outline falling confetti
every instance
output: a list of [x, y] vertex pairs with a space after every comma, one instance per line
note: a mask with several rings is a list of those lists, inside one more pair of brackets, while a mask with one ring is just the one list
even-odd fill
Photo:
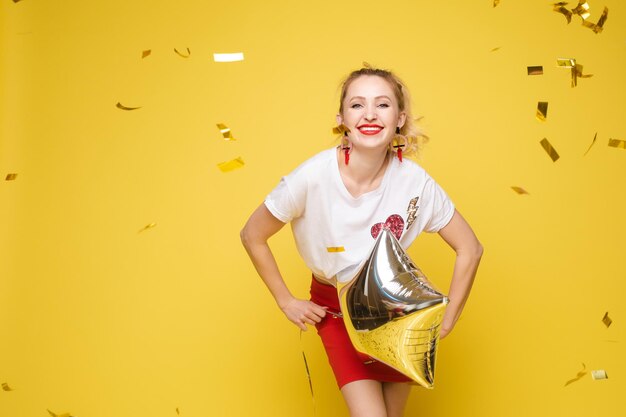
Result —
[[177, 415], [180, 415], [179, 408], [176, 408], [176, 411]]
[[500, 2], [500, 0], [493, 0], [493, 7], [495, 8]]
[[545, 121], [547, 117], [548, 103], [549, 102], [538, 102], [536, 114], [536, 118], [541, 121]]
[[137, 232], [140, 233], [147, 230], [154, 228], [157, 224], [155, 223], [151, 223], [145, 226]]
[[492, 48], [490, 52], [494, 52], [500, 50], [501, 46], [496, 47]]
[[125, 110], [127, 111], [139, 109], [142, 107], [129, 107], [122, 105], [119, 101], [116, 105], [116, 107], [122, 110]]
[[237, 158], [230, 161], [224, 162], [218, 164], [218, 168], [223, 172], [229, 172], [243, 167], [245, 164], [242, 158], [240, 157]]
[[592, 369], [591, 374], [593, 380], [597, 380], [608, 379], [608, 376], [605, 370], [593, 370]]
[[544, 149], [548, 154], [554, 163], [555, 162], [559, 159], [559, 156], [557, 152], [552, 146], [546, 138], [545, 138], [540, 141], [540, 143]]
[[213, 56], [215, 62], [230, 62], [243, 61], [244, 59], [244, 54], [243, 52], [239, 52], [237, 53], [214, 53]]
[[226, 126], [226, 125], [222, 123], [218, 123], [217, 126], [219, 130], [220, 130], [222, 134], [224, 139], [227, 141], [236, 141], [236, 139], [232, 135], [231, 129]]
[[567, 6], [567, 2], [559, 2], [553, 4], [553, 9], [554, 11], [562, 14], [566, 17], [568, 24], [571, 22], [572, 12], [565, 7], [566, 4]]
[[597, 138], [597, 131], [594, 136], [593, 140], [591, 144], [587, 150], [584, 154], [583, 156], [585, 156], [590, 150], [595, 143]]
[[56, 414], [51, 411], [49, 409], [47, 410], [52, 417], [72, 417], [70, 413]]
[[327, 252], [332, 253], [344, 252], [345, 250], [346, 249], [342, 246], [338, 246], [340, 247], [327, 247]]
[[151, 55], [151, 50], [149, 49], [150, 50], [146, 50], [142, 51], [142, 59], [150, 55]]
[[524, 189], [520, 187], [516, 186], [511, 186], [512, 189], [518, 194], [522, 195], [524, 194], [529, 195], [529, 193]]
[[528, 75], [542, 75], [543, 73], [543, 66], [529, 66], [528, 65], [527, 70]]
[[8, 383], [2, 383], [1, 386], [2, 384], [2, 389], [5, 391], [13, 391], [13, 389], [9, 387]]
[[617, 139], [609, 139], [608, 146], [610, 147], [626, 149], [626, 141]]
[[191, 54], [191, 52], [189, 48], [186, 48], [187, 52], [187, 55], [185, 55], [179, 51], [175, 48], [174, 47], [174, 52], [180, 56], [180, 57], [185, 58], [189, 58]]
[[11, 181], [15, 180], [18, 174], [16, 173], [10, 173], [6, 175], [5, 180], [7, 181]]
[[571, 10], [572, 13], [580, 16], [583, 20], [587, 19], [590, 15], [589, 8], [590, 8], [588, 4], [585, 0], [579, 0], [577, 7]]
[[608, 328], [612, 323], [612, 319], [608, 316], [608, 312], [606, 312], [602, 319], [602, 321], [605, 325]]
[[557, 66], [565, 68], [574, 68], [576, 64], [576, 63], [575, 59], [569, 58], [557, 58]]
[[564, 386], [568, 386], [570, 384], [579, 380], [587, 374], [585, 365], [583, 362], [583, 369], [577, 373], [576, 377], [567, 381]]
[[583, 26], [593, 30], [593, 32], [597, 34], [602, 32], [603, 31], [603, 27], [608, 17], [608, 9], [609, 8], [605, 7], [602, 14], [597, 23], [593, 23], [586, 21], [588, 20], [583, 19], [583, 23], [582, 21]]

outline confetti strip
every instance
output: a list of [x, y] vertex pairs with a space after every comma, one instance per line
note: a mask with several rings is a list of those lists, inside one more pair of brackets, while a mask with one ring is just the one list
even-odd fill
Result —
[[8, 383], [2, 383], [1, 386], [2, 384], [2, 389], [5, 391], [13, 391], [13, 389], [9, 387]]
[[191, 52], [189, 48], [186, 48], [187, 51], [187, 55], [185, 55], [177, 50], [178, 49], [174, 48], [174, 52], [180, 56], [180, 57], [185, 58], [189, 58], [191, 54]]
[[342, 246], [338, 246], [340, 247], [327, 247], [327, 252], [332, 253], [344, 252], [345, 250], [346, 249]]
[[333, 134], [339, 135], [343, 135], [345, 131], [346, 132], [350, 132], [349, 128], [348, 128], [343, 124], [340, 125], [335, 127], [334, 126], [332, 130]]
[[511, 186], [512, 189], [518, 194], [522, 195], [524, 194], [529, 195], [529, 193], [524, 189], [520, 187], [516, 186]]
[[617, 139], [609, 139], [608, 146], [611, 147], [617, 148], [626, 149], [626, 141]]
[[557, 58], [557, 66], [565, 68], [574, 68], [576, 64], [576, 63], [575, 59], [569, 58]]
[[548, 106], [548, 102], [538, 102], [536, 114], [536, 118], [541, 121], [546, 121], [547, 115]]
[[230, 161], [224, 162], [218, 164], [218, 168], [223, 172], [229, 172], [243, 167], [245, 163], [241, 157], [236, 158]]
[[154, 228], [157, 224], [155, 223], [151, 223], [145, 226], [137, 232], [140, 233], [147, 230]]
[[142, 59], [150, 55], [151, 55], [151, 50], [149, 49], [150, 50], [146, 50], [142, 51]]
[[18, 174], [16, 173], [10, 173], [6, 175], [5, 180], [7, 181], [11, 181], [15, 180]]
[[587, 150], [584, 154], [583, 156], [587, 156], [586, 155], [590, 150], [595, 143], [597, 138], [597, 131], [594, 136], [593, 140], [591, 144]]
[[548, 154], [554, 163], [555, 162], [559, 159], [559, 156], [557, 152], [552, 146], [546, 138], [545, 138], [540, 141], [540, 143], [544, 149]]
[[236, 141], [236, 139], [232, 135], [231, 129], [226, 126], [226, 125], [222, 123], [218, 123], [217, 126], [218, 128], [221, 132], [225, 141]]
[[566, 17], [568, 24], [571, 22], [572, 12], [565, 7], [566, 4], [567, 6], [567, 2], [559, 2], [553, 4], [553, 11], [563, 14]]
[[304, 361], [306, 373], [309, 384], [312, 399], [313, 411], [314, 416], [316, 413], [316, 409], [315, 398], [313, 389], [311, 376], [306, 357], [302, 338], [303, 334], [303, 332], [301, 329], [300, 334], [300, 343]]
[[47, 410], [52, 417], [72, 417], [70, 413], [56, 414], [51, 411], [49, 409]]
[[492, 48], [490, 52], [494, 52], [497, 51], [502, 47], [500, 46], [496, 47], [493, 48], [493, 50]]
[[583, 20], [587, 19], [590, 15], [589, 8], [590, 8], [588, 4], [585, 0], [579, 0], [577, 7], [571, 10], [572, 13], [580, 16]]
[[597, 380], [608, 379], [608, 376], [605, 370], [593, 370], [592, 369], [591, 374], [593, 380]]
[[495, 8], [500, 2], [500, 0], [493, 0], [493, 7]]
[[116, 105], [116, 107], [122, 110], [130, 111], [133, 110], [139, 109], [142, 107], [129, 107], [122, 105], [119, 101]]
[[570, 384], [579, 380], [587, 374], [585, 365], [583, 362], [583, 369], [577, 373], [576, 377], [567, 381], [564, 386], [568, 386]]
[[230, 62], [243, 61], [244, 59], [244, 54], [243, 52], [239, 52], [237, 53], [214, 53], [213, 56], [215, 62]]
[[602, 321], [605, 325], [608, 328], [612, 323], [612, 319], [608, 316], [608, 312], [606, 312], [602, 319]]
[[589, 22], [583, 18], [582, 25], [594, 31], [593, 32], [597, 34], [602, 32], [603, 31], [603, 27], [608, 17], [608, 9], [609, 8], [605, 7], [602, 14], [597, 23], [593, 23]]
[[543, 75], [543, 66], [529, 66], [528, 65], [527, 70], [528, 75]]
[[180, 415], [179, 408], [176, 408], [176, 411], [177, 415]]

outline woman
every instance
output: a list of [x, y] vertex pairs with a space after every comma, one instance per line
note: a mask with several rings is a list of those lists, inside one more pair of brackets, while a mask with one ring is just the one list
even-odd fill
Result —
[[[322, 152], [305, 162], [283, 179], [251, 216], [241, 233], [242, 241], [255, 267], [286, 317], [304, 331], [307, 324], [317, 327], [343, 396], [352, 417], [401, 417], [410, 391], [409, 379], [398, 372], [357, 352], [350, 343], [342, 319], [337, 316], [339, 306], [335, 287], [337, 282], [346, 280], [342, 273], [362, 261], [372, 247], [376, 233], [382, 227], [392, 227], [404, 248], [408, 247], [421, 231], [437, 232], [457, 253], [449, 294], [449, 301], [443, 320], [439, 338], [444, 338], [453, 328], [468, 297], [482, 253], [482, 247], [468, 224], [458, 212], [446, 194], [418, 164], [402, 156], [417, 151], [417, 132], [412, 120], [408, 90], [392, 72], [368, 67], [352, 72], [343, 83], [337, 122], [344, 135], [340, 147]], [[297, 299], [291, 294], [280, 273], [267, 241], [288, 222], [292, 223], [293, 234], [300, 254], [313, 273], [310, 300]]]

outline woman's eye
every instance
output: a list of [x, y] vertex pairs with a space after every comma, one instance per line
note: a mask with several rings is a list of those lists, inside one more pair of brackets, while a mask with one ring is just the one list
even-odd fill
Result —
[[383, 103], [379, 104], [379, 107], [386, 108], [390, 107], [389, 106], [389, 104], [387, 103]]
[[351, 105], [351, 108], [356, 109], [362, 107], [362, 105], [358, 103], [355, 103]]

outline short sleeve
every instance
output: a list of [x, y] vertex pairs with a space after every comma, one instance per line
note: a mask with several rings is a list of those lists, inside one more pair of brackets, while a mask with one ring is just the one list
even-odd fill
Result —
[[426, 217], [426, 223], [424, 228], [424, 232], [433, 233], [437, 232], [447, 225], [454, 215], [455, 207], [453, 203], [444, 191], [432, 178], [428, 177], [421, 200], [421, 205], [420, 209]]
[[[294, 218], [301, 216], [304, 206], [304, 200], [306, 192], [302, 192], [296, 193], [292, 192], [292, 188], [289, 184], [293, 173], [290, 176], [282, 178], [279, 183], [266, 198], [264, 202], [265, 205], [274, 217], [285, 223], [291, 222]], [[297, 189], [301, 189], [304, 187], [297, 187]]]

